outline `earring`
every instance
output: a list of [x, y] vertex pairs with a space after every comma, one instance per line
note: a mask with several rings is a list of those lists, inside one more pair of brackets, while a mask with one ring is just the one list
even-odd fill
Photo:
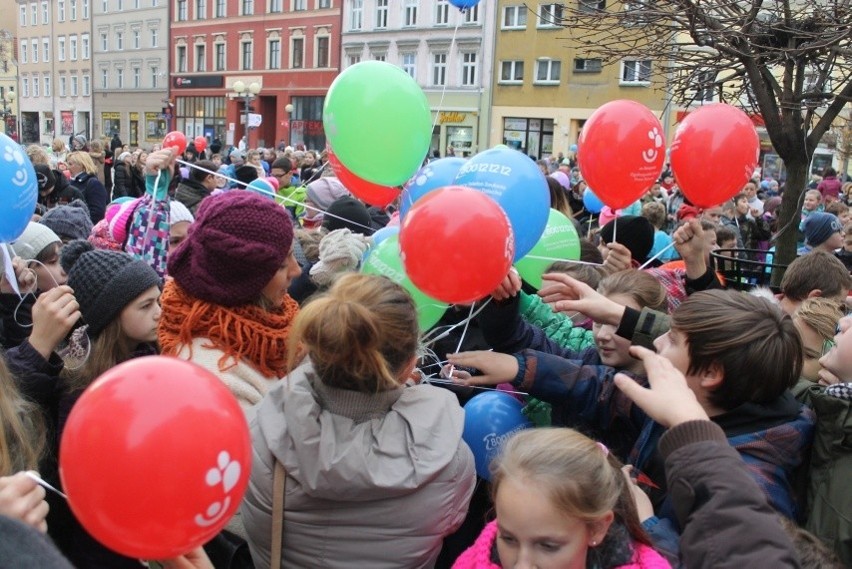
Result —
[[597, 545], [597, 541], [592, 541], [590, 545], [593, 547], [595, 547]]

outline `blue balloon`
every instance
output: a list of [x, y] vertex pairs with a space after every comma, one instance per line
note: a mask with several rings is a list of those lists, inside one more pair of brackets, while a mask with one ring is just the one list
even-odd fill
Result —
[[487, 150], [476, 155], [463, 166], [454, 183], [482, 191], [498, 203], [507, 215], [512, 226], [515, 243], [515, 261], [524, 257], [535, 245], [539, 240], [546, 227], [550, 210], [550, 194], [546, 178], [534, 161], [524, 154], [516, 150], [495, 148]]
[[274, 201], [275, 191], [269, 182], [262, 178], [257, 178], [246, 186], [246, 190], [251, 191]]
[[575, 153], [578, 151], [578, 145], [576, 144], [572, 144], [571, 146], [570, 144], [569, 150], [570, 152]]
[[10, 243], [19, 237], [25, 230], [35, 210], [38, 193], [38, 183], [35, 171], [31, 162], [19, 144], [5, 134], [0, 133], [0, 243]]
[[450, 0], [450, 4], [458, 8], [462, 9], [471, 8], [478, 4], [480, 0]]
[[474, 454], [476, 472], [481, 478], [490, 481], [491, 477], [489, 466], [492, 460], [497, 457], [504, 443], [516, 433], [533, 425], [522, 413], [523, 404], [510, 395], [496, 390], [482, 393], [474, 397], [464, 406], [465, 416], [463, 438]]
[[430, 162], [419, 170], [405, 186], [401, 195], [400, 206], [400, 220], [403, 220], [414, 203], [431, 191], [453, 184], [457, 174], [466, 161], [462, 158], [451, 157], [435, 160]]
[[583, 195], [583, 202], [585, 209], [589, 212], [593, 214], [597, 214], [601, 211], [604, 206], [604, 204], [592, 190], [587, 187]]

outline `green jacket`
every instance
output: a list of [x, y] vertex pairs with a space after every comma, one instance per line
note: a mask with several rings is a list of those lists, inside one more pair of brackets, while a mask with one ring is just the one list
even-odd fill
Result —
[[576, 351], [581, 351], [594, 345], [593, 331], [575, 325], [570, 317], [565, 314], [554, 312], [548, 304], [544, 303], [538, 295], [531, 295], [521, 292], [519, 309], [521, 317], [526, 321], [542, 329], [546, 336], [561, 346]]
[[277, 202], [293, 212], [295, 216], [298, 220], [305, 210], [304, 204], [306, 200], [306, 187], [302, 185], [300, 186], [289, 186], [284, 188], [280, 188], [277, 192], [278, 197], [276, 200]]
[[852, 384], [841, 384], [827, 387], [801, 379], [792, 390], [798, 400], [812, 408], [818, 416], [807, 481], [806, 529], [818, 537], [838, 554], [844, 566], [852, 567], [852, 492], [849, 487], [852, 476]]

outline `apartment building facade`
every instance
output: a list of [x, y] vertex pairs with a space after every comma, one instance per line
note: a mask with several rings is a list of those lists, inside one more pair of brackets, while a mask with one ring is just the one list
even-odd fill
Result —
[[[17, 48], [16, 29], [0, 28], [0, 109], [2, 113], [0, 120], [2, 124], [2, 132], [14, 139], [18, 138], [18, 130], [17, 65], [16, 54]], [[8, 13], [15, 10], [16, 5], [13, 0], [1, 0], [0, 9]]]

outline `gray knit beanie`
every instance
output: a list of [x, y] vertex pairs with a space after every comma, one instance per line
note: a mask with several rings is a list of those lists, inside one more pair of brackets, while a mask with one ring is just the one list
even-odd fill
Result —
[[79, 199], [73, 201], [67, 205], [57, 207], [50, 210], [41, 218], [40, 222], [53, 230], [61, 238], [66, 240], [87, 239], [91, 232], [93, 226], [88, 208], [85, 202]]
[[84, 321], [89, 325], [88, 334], [94, 339], [130, 303], [149, 288], [159, 285], [159, 278], [156, 272], [146, 263], [122, 252], [102, 250], [95, 250], [92, 244], [84, 240], [77, 240], [69, 243], [62, 249], [60, 263], [68, 275], [67, 283], [73, 290]]
[[36, 259], [38, 256], [47, 246], [61, 241], [58, 235], [48, 227], [35, 222], [29, 222], [23, 233], [11, 244], [13, 250], [16, 256], [20, 257], [24, 260], [29, 261]]

